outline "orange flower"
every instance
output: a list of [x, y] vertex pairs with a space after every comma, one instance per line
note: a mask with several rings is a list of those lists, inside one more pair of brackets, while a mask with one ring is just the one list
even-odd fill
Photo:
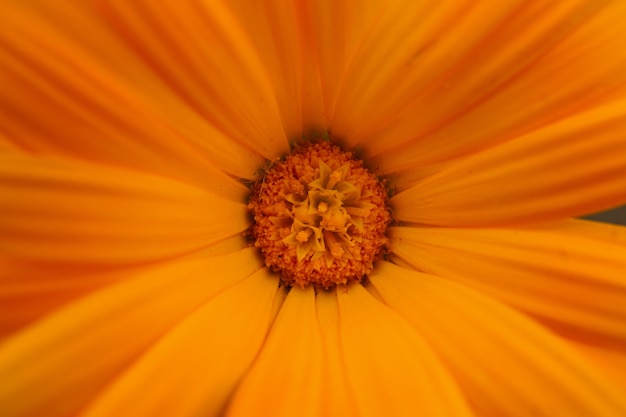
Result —
[[[0, 6], [0, 335], [0, 416], [429, 416], [626, 416], [626, 228], [571, 219], [626, 203], [626, 2], [617, 0], [293, 1], [4, 0]], [[393, 192], [390, 202], [395, 223], [387, 230], [388, 252], [365, 280], [329, 289], [282, 285], [243, 233], [252, 225], [246, 205], [251, 190], [243, 184], [258, 179], [259, 169], [289, 153], [295, 143], [318, 137], [325, 131], [347, 151], [354, 151]], [[347, 222], [335, 218], [324, 233], [352, 244]], [[335, 216], [348, 197], [324, 183], [322, 188]], [[346, 248], [337, 246], [332, 256], [340, 256]]]

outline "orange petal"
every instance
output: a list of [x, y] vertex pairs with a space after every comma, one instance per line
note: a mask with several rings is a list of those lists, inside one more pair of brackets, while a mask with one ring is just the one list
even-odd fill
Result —
[[249, 145], [239, 143], [219, 131], [185, 102], [184, 98], [168, 87], [158, 75], [120, 41], [99, 15], [87, 3], [68, 3], [64, 5], [13, 1], [2, 3], [0, 41], [0, 78], [4, 91], [0, 98], [0, 127], [16, 145], [28, 151], [68, 155], [135, 168], [171, 176], [212, 188], [205, 178], [227, 183], [229, 187], [237, 187], [237, 183], [216, 168], [224, 169], [232, 175], [250, 178], [263, 160]]
[[292, 141], [311, 136], [320, 135], [327, 125], [318, 67], [313, 50], [314, 46], [309, 27], [320, 23], [311, 20], [306, 11], [306, 2], [296, 2], [288, 0], [275, 0], [252, 2], [246, 0], [238, 1], [230, 0], [226, 2], [237, 20], [245, 31], [253, 47], [262, 60], [263, 68], [269, 78], [280, 113], [285, 134]]
[[339, 319], [339, 331], [340, 347], [343, 357], [343, 363], [348, 383], [352, 390], [359, 416], [468, 416], [473, 415], [444, 364], [408, 323], [384, 305], [375, 299], [360, 285], [354, 285], [337, 291]]
[[[334, 118], [336, 102], [340, 94], [344, 80], [364, 40], [372, 29], [381, 13], [388, 6], [388, 2], [376, 1], [361, 1], [357, 7], [352, 0], [338, 0], [330, 2], [323, 1], [305, 2], [299, 2], [304, 11], [307, 22], [307, 29], [312, 39], [312, 51], [306, 62], [314, 61], [318, 66], [327, 127]], [[351, 139], [344, 134], [340, 134], [341, 139]], [[354, 123], [358, 122], [357, 118], [350, 120]]]
[[19, 146], [16, 145], [7, 135], [0, 131], [0, 153], [20, 152], [19, 151]]
[[0, 348], [0, 394], [0, 408], [5, 416], [70, 416], [90, 401], [126, 367], [165, 332], [217, 294], [241, 281], [262, 267], [255, 250], [249, 248], [224, 256], [174, 263], [144, 271], [131, 279], [127, 279], [98, 291], [40, 320], [4, 341]]
[[394, 196], [392, 202], [396, 219], [411, 222], [449, 226], [479, 226], [512, 225], [544, 222], [578, 216], [616, 206], [626, 201], [626, 99], [610, 102], [532, 132], [516, 139], [478, 153], [448, 166], [442, 170]]
[[[146, 353], [126, 370], [91, 404], [80, 414], [84, 417], [127, 415], [134, 417], [164, 415], [173, 417], [198, 415], [219, 416], [237, 382], [248, 368], [262, 344], [273, 317], [272, 307], [278, 288], [278, 279], [264, 268], [255, 274], [202, 305], [174, 327]], [[147, 386], [150, 394], [145, 395]]]
[[[344, 84], [338, 107], [339, 113], [342, 102], [346, 104], [345, 113], [337, 121], [339, 125], [345, 119], [354, 132], [350, 136], [357, 143], [365, 142], [373, 154], [412, 138], [426, 128], [433, 128], [478, 99], [518, 72], [561, 40], [585, 18], [589, 18], [599, 6], [576, 2], [535, 5], [514, 0], [495, 3], [465, 1], [450, 3], [431, 1], [414, 2], [404, 1], [387, 2], [386, 8], [378, 12], [376, 24], [364, 37]], [[421, 107], [421, 115], [413, 111], [411, 136], [407, 138], [389, 137], [394, 143], [384, 143], [373, 138], [370, 134], [386, 124], [395, 125], [406, 106]], [[362, 110], [362, 115], [351, 120], [348, 112], [360, 114]], [[448, 113], [436, 115], [436, 111]], [[403, 126], [408, 120], [401, 119]], [[575, 20], [571, 15], [579, 15]]]
[[[582, 230], [578, 233], [571, 231], [563, 232], [558, 225], [552, 227], [522, 229], [452, 229], [395, 227], [390, 230], [392, 253], [418, 270], [446, 277], [478, 289], [542, 320], [543, 324], [587, 338], [594, 343], [626, 346], [626, 256], [626, 245], [610, 238], [602, 239], [595, 235], [590, 236]], [[626, 228], [621, 227], [621, 235]]]
[[[309, 312], [303, 315], [294, 315], [292, 301], [283, 307], [291, 309], [281, 314], [291, 314], [297, 322], [283, 331], [292, 332], [284, 336], [285, 340], [275, 341], [275, 337], [270, 339], [261, 356], [262, 365], [257, 364], [253, 371], [252, 381], [263, 378], [273, 379], [257, 386], [252, 382], [247, 382], [243, 392], [235, 398], [233, 408], [243, 415], [244, 411], [255, 404], [267, 413], [271, 411], [272, 415], [299, 415], [303, 414], [346, 417], [360, 415], [354, 403], [354, 397], [346, 379], [340, 345], [337, 298], [333, 291], [321, 291], [315, 297], [316, 318]], [[295, 366], [298, 371], [312, 360], [319, 369], [305, 370], [300, 373], [289, 374], [281, 367], [280, 374], [275, 375], [277, 363], [287, 362], [286, 366], [297, 360], [302, 360]], [[313, 341], [310, 352], [298, 335], [293, 335], [293, 330], [301, 328], [306, 331], [304, 339]], [[272, 364], [266, 353], [267, 349], [274, 350], [280, 348], [273, 343], [282, 346], [282, 356], [278, 358], [272, 357], [276, 362]], [[301, 404], [303, 393], [320, 394], [309, 400], [316, 405], [309, 408], [306, 402]], [[267, 386], [276, 386], [277, 398], [264, 397]], [[307, 379], [305, 385], [294, 380], [308, 374], [313, 374], [312, 378]], [[264, 366], [271, 368], [268, 375], [262, 375], [257, 368]], [[274, 336], [279, 330], [276, 325], [272, 331]], [[311, 307], [306, 299], [307, 311]], [[315, 330], [319, 331], [320, 340], [316, 334]], [[301, 355], [312, 355], [301, 359]], [[302, 351], [295, 352], [296, 347]]]
[[591, 345], [587, 343], [583, 343], [572, 340], [572, 344], [579, 352], [605, 374], [607, 378], [611, 379], [616, 386], [620, 387], [622, 392], [626, 392], [626, 348], [623, 344], [621, 349], [617, 350], [606, 346]]
[[288, 147], [273, 90], [282, 86], [273, 84], [267, 73], [262, 57], [263, 51], [257, 51], [245, 31], [244, 25], [228, 8], [228, 2], [216, 1], [199, 3], [170, 0], [159, 2], [158, 7], [149, 1], [112, 1], [101, 5], [102, 12], [111, 26], [136, 53], [141, 56], [152, 70], [195, 111], [237, 142], [249, 147], [262, 156], [271, 159], [287, 151]]
[[360, 416], [355, 400], [355, 396], [348, 381], [341, 346], [341, 340], [340, 321], [336, 291], [320, 291], [316, 296], [316, 306], [319, 329], [322, 339], [324, 363], [321, 382], [322, 392], [320, 401], [322, 405], [320, 415], [327, 417], [339, 417]]
[[[558, 333], [569, 340], [587, 357], [626, 391], [626, 343], [608, 341], [597, 337], [593, 334], [582, 332], [575, 328], [550, 323]], [[572, 219], [553, 225], [547, 225], [538, 228], [543, 229], [558, 228], [559, 233], [576, 238], [583, 236], [587, 239], [591, 239], [620, 246], [626, 248], [626, 227], [586, 220]]]
[[226, 200], [183, 183], [130, 171], [60, 159], [0, 154], [0, 213], [0, 245], [4, 253], [21, 258], [45, 261], [106, 264], [111, 265], [156, 260], [200, 250], [231, 236], [239, 234], [248, 227], [246, 205]]
[[457, 379], [478, 415], [537, 416], [622, 416], [626, 411], [626, 399], [622, 392], [571, 346], [522, 314], [470, 288], [439, 277], [410, 271], [389, 263], [382, 263], [370, 278], [372, 286], [388, 305], [406, 318], [416, 330], [426, 338]]
[[[385, 95], [370, 104], [372, 116], [363, 118], [365, 126], [372, 126], [363, 141], [366, 155], [382, 174], [396, 174], [401, 182], [417, 167], [473, 153], [592, 106], [610, 96], [623, 98], [624, 92], [613, 91], [626, 83], [626, 53], [621, 46], [626, 35], [626, 28], [623, 24], [626, 13], [626, 4], [618, 2], [576, 0], [551, 2], [449, 2], [450, 14], [442, 16], [441, 28], [425, 34], [424, 38], [414, 42], [401, 54], [403, 61], [385, 61], [381, 73], [387, 76]], [[395, 105], [394, 110], [385, 111], [387, 103]], [[394, 73], [387, 69], [387, 65], [393, 65]], [[394, 101], [396, 96], [402, 97], [402, 101]], [[409, 42], [411, 34], [402, 40]]]
[[111, 271], [110, 269], [81, 267], [69, 264], [64, 265], [26, 262], [20, 260], [0, 258], [0, 310], [4, 311], [0, 316], [0, 339], [49, 313], [53, 310], [102, 287], [130, 277], [140, 269], [145, 268], [129, 268], [122, 271]]
[[534, 226], [533, 229], [557, 230], [562, 234], [569, 234], [573, 236], [583, 236], [587, 238], [593, 238], [602, 241], [620, 245], [626, 247], [626, 229], [623, 225], [611, 224], [589, 220], [577, 219], [570, 219], [555, 223], [551, 223], [544, 225]]
[[[494, 30], [505, 18], [519, 7], [519, 1], [507, 1], [496, 3], [472, 3], [466, 1], [450, 3], [431, 0], [417, 2], [399, 0], [385, 2], [384, 6], [375, 1], [346, 13], [349, 20], [353, 14], [361, 24], [360, 15], [368, 16], [368, 11], [358, 11], [364, 9], [376, 13], [374, 21], [363, 32], [356, 52], [343, 78], [340, 93], [337, 100], [335, 116], [331, 127], [334, 133], [346, 139], [350, 145], [377, 146], [370, 142], [372, 130], [393, 118], [409, 104], [430, 88], [478, 42]], [[419, 126], [414, 126], [415, 132]]]
[[315, 310], [315, 290], [310, 286], [304, 290], [295, 287], [291, 289], [271, 329], [266, 341], [257, 359], [234, 393], [227, 412], [226, 416], [246, 416], [257, 415], [261, 409], [263, 415], [279, 417], [284, 416], [320, 416], [322, 356], [322, 347]]
[[[131, 277], [146, 268], [153, 268], [154, 264], [119, 269], [115, 266], [89, 265], [80, 264], [81, 260], [77, 259], [70, 263], [41, 262], [35, 259], [26, 260], [11, 259], [0, 257], [0, 310], [6, 312], [0, 316], [0, 339], [49, 313], [53, 310], [104, 286]], [[209, 257], [236, 252], [249, 245], [243, 235], [236, 235], [191, 255], [196, 258]]]

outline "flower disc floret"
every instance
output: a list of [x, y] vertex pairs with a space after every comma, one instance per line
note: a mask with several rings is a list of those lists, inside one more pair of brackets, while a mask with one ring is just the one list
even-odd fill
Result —
[[264, 256], [266, 265], [280, 273], [284, 284], [304, 287], [311, 284], [321, 288], [327, 288], [353, 280], [360, 281], [373, 269], [373, 263], [383, 252], [387, 241], [385, 231], [391, 219], [386, 204], [386, 192], [382, 183], [351, 154], [328, 142], [320, 142], [299, 146], [281, 162], [272, 166], [254, 186], [249, 206], [254, 219], [251, 235]]

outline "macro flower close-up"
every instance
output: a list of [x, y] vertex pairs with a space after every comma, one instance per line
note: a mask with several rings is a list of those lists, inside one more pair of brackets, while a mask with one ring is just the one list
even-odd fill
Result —
[[626, 203], [626, 1], [610, 0], [3, 0], [0, 4], [0, 409], [1, 417], [214, 416], [505, 416], [622, 417], [626, 415], [626, 227], [583, 219]]

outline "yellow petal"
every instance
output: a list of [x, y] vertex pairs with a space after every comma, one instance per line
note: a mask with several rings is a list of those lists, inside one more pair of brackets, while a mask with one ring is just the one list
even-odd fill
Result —
[[408, 323], [384, 305], [376, 300], [360, 285], [354, 285], [337, 291], [339, 319], [339, 329], [340, 349], [343, 356], [343, 364], [349, 385], [353, 392], [359, 416], [468, 416], [472, 415], [463, 397], [444, 364]]
[[540, 319], [547, 325], [579, 335], [584, 335], [597, 343], [625, 346], [626, 342], [626, 254], [626, 245], [611, 239], [600, 239], [596, 234], [589, 237], [581, 230], [578, 234], [570, 230], [564, 234], [557, 225], [552, 228], [546, 227], [522, 229], [454, 229], [397, 227], [390, 230], [392, 252], [411, 266], [422, 271], [446, 277], [478, 289]]
[[513, 225], [544, 222], [582, 215], [626, 203], [626, 100], [622, 99], [606, 103], [587, 111], [562, 120], [495, 147], [483, 151], [448, 166], [442, 170], [394, 196], [392, 202], [396, 219], [411, 222], [450, 226], [480, 226]]
[[404, 316], [429, 342], [454, 374], [479, 415], [536, 416], [622, 416], [626, 411], [626, 399], [620, 391], [600, 374], [592, 364], [565, 342], [516, 311], [474, 290], [439, 277], [410, 271], [389, 263], [382, 263], [376, 273], [370, 277], [372, 286], [389, 306]]
[[278, 278], [263, 268], [250, 277], [225, 291], [201, 306], [174, 327], [139, 359], [129, 367], [88, 407], [80, 413], [84, 417], [127, 415], [134, 417], [164, 415], [170, 417], [200, 415], [218, 417], [237, 382], [248, 368], [262, 344], [273, 317], [272, 307], [278, 287]]
[[[366, 154], [382, 174], [398, 174], [403, 183], [416, 167], [476, 152], [595, 105], [611, 96], [623, 97], [624, 92], [614, 91], [624, 85], [626, 68], [626, 52], [621, 46], [626, 35], [626, 4], [618, 2], [575, 0], [571, 1], [539, 2], [501, 1], [497, 2], [459, 2], [445, 3], [452, 13], [441, 17], [440, 27], [413, 44], [403, 55], [404, 61], [391, 61], [395, 72], [388, 72], [386, 60], [381, 73], [392, 80], [386, 80], [384, 92], [390, 96], [378, 99], [366, 126], [379, 122], [364, 139]], [[395, 102], [396, 90], [409, 83], [402, 102]], [[398, 110], [386, 112], [379, 103], [395, 104]]]
[[186, 102], [185, 98], [168, 86], [155, 70], [148, 67], [138, 55], [129, 50], [95, 10], [86, 3], [67, 3], [59, 6], [55, 1], [32, 3], [9, 1], [2, 4], [0, 14], [0, 63], [0, 80], [4, 91], [0, 98], [0, 126], [18, 147], [29, 151], [68, 155], [168, 175], [213, 189], [213, 184], [206, 181], [207, 176], [236, 189], [237, 183], [216, 168], [220, 168], [236, 176], [250, 178], [263, 160], [251, 145], [240, 143], [220, 131]]
[[71, 415], [91, 400], [142, 352], [152, 344], [166, 331], [221, 291], [241, 281], [262, 267], [254, 249], [249, 248], [225, 256], [175, 263], [145, 271], [134, 277], [104, 288], [63, 308], [10, 337], [0, 346], [0, 408], [7, 417], [44, 415], [52, 417]]
[[272, 327], [265, 343], [257, 359], [234, 393], [227, 412], [226, 416], [251, 416], [260, 413], [269, 416], [320, 416], [322, 356], [322, 348], [315, 310], [315, 290], [310, 286], [304, 290], [295, 287], [291, 289]]
[[60, 159], [5, 154], [0, 156], [0, 246], [5, 254], [25, 259], [62, 262], [112, 264], [131, 263], [162, 259], [199, 250], [243, 231], [249, 226], [245, 204], [232, 202], [183, 183], [126, 170]]

